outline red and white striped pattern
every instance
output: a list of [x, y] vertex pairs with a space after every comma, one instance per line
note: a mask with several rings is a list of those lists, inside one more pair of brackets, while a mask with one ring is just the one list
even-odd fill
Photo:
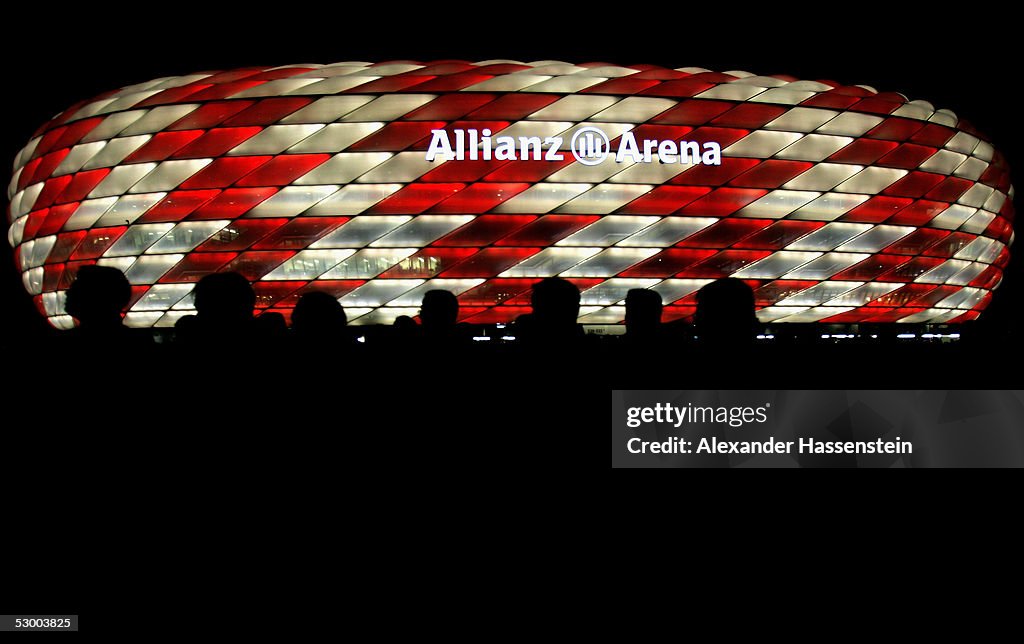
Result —
[[[16, 158], [9, 190], [9, 238], [26, 286], [43, 314], [60, 329], [74, 324], [63, 310], [64, 293], [81, 264], [115, 265], [126, 273], [135, 291], [126, 320], [132, 326], [168, 326], [190, 311], [193, 283], [211, 271], [238, 271], [254, 282], [260, 308], [286, 314], [305, 291], [324, 290], [338, 297], [355, 323], [388, 323], [399, 315], [416, 315], [423, 292], [441, 287], [459, 295], [465, 322], [505, 322], [528, 310], [529, 288], [540, 277], [560, 274], [582, 289], [581, 323], [619, 323], [627, 289], [645, 287], [662, 293], [668, 321], [692, 316], [695, 290], [712, 279], [734, 275], [754, 286], [761, 320], [767, 322], [956, 322], [976, 318], [1000, 282], [1012, 239], [1012, 190], [1006, 161], [983, 136], [948, 110], [868, 87], [690, 68], [493, 60], [306, 65], [200, 73], [145, 82], [78, 103], [43, 125]], [[425, 161], [431, 129], [491, 129], [495, 135], [564, 137], [588, 125], [598, 126], [613, 139], [630, 130], [640, 139], [717, 141], [723, 150], [721, 166], [604, 161], [594, 166], [565, 161]]]

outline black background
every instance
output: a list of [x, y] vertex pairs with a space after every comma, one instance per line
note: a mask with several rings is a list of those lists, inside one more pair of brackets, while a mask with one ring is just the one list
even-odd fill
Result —
[[[2, 157], [8, 165], [40, 124], [79, 99], [156, 77], [244, 66], [363, 61], [503, 58], [701, 67], [863, 84], [932, 102], [972, 121], [1007, 157], [1020, 186], [1018, 35], [993, 5], [938, 9], [939, 4], [856, 3], [773, 4], [711, 3], [533, 4], [439, 4], [417, 9], [377, 2], [355, 8], [339, 3], [280, 5], [268, 10], [242, 4], [92, 4], [77, 10], [54, 4], [23, 7], [4, 29]], [[593, 528], [588, 541], [607, 533], [609, 517], [683, 495], [678, 485], [648, 485], [641, 496], [619, 482], [614, 493], [591, 472], [606, 469], [609, 389], [572, 392], [572, 416], [530, 408], [529, 398], [514, 398], [502, 382], [495, 384], [508, 406], [478, 404], [439, 430], [418, 405], [396, 405], [393, 393], [365, 402], [402, 420], [404, 414], [435, 442], [419, 441], [416, 454], [373, 458], [345, 455], [337, 479], [312, 481], [281, 462], [252, 467], [253, 476], [275, 476], [275, 489], [224, 480], [235, 493], [211, 502], [201, 514], [182, 500], [196, 469], [191, 457], [159, 467], [160, 486], [143, 487], [153, 456], [136, 442], [104, 437], [102, 424], [92, 430], [73, 478], [18, 465], [23, 456], [9, 449], [3, 454], [6, 525], [15, 525], [4, 576], [6, 612], [96, 612], [115, 616], [127, 605], [166, 614], [166, 599], [196, 592], [208, 599], [216, 588], [203, 588], [207, 576], [235, 571], [234, 581], [248, 579], [285, 551], [300, 569], [324, 565], [302, 557], [346, 538], [374, 540], [369, 525], [406, 518], [412, 523], [384, 540], [410, 534], [419, 543], [424, 526], [454, 527], [471, 516], [484, 523], [541, 520], [549, 530], [568, 521]], [[893, 519], [879, 504], [894, 503], [899, 524], [925, 522], [927, 501], [942, 502], [946, 514], [952, 496], [933, 479], [927, 493], [905, 497], [896, 484], [874, 476], [829, 485], [828, 506], [819, 506], [803, 487], [734, 495], [722, 480], [710, 500], [697, 489], [685, 491], [691, 513], [711, 500], [734, 521], [751, 503], [773, 513], [772, 530], [795, 526], [799, 517], [814, 517], [818, 544], [832, 547], [871, 524], [867, 517]], [[44, 328], [3, 243], [0, 259], [2, 342], [28, 342]], [[70, 425], [60, 403], [65, 369], [56, 366], [54, 380], [26, 385], [54, 390], [53, 409], [19, 408], [17, 387], [3, 389], [9, 432], [46, 432]], [[1022, 261], [1011, 261], [1007, 278], [983, 317], [1018, 320]], [[474, 432], [487, 453], [454, 450], [463, 430], [489, 428], [502, 413], [510, 417], [497, 436]], [[529, 508], [481, 520], [483, 510], [511, 499], [529, 499]], [[992, 497], [991, 490], [976, 496], [957, 482], [956, 503], [976, 505]], [[199, 403], [184, 416], [194, 429], [239, 429], [203, 423]], [[980, 371], [975, 387], [1012, 387], [1004, 378]], [[241, 519], [235, 513], [248, 489], [262, 501]], [[438, 499], [464, 499], [471, 508], [464, 513], [439, 508]], [[537, 442], [535, 431], [552, 428], [572, 437]], [[766, 525], [743, 513], [740, 519], [760, 537]], [[424, 491], [440, 479], [452, 485], [435, 497]], [[875, 543], [865, 538], [859, 555], [866, 556]], [[717, 535], [730, 518], [704, 531]], [[184, 385], [176, 395], [200, 397]], [[452, 482], [444, 473], [470, 471]], [[348, 522], [343, 531], [325, 517]], [[46, 513], [64, 507], [60, 520]], [[5, 371], [17, 378], [17, 364]]]

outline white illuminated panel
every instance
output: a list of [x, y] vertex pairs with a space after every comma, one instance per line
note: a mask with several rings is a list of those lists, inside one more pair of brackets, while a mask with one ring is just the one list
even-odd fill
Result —
[[604, 249], [597, 248], [550, 247], [526, 259], [515, 266], [502, 272], [498, 277], [548, 277], [556, 275], [595, 255]]
[[820, 252], [781, 251], [748, 265], [733, 275], [740, 278], [750, 278], [773, 279], [777, 278], [797, 267], [805, 264], [821, 256]]
[[877, 252], [916, 230], [912, 227], [902, 226], [881, 225], [872, 227], [866, 232], [839, 246], [837, 250], [844, 252]]
[[793, 144], [778, 152], [775, 156], [782, 159], [819, 162], [830, 156], [854, 140], [848, 137], [824, 135], [820, 134], [809, 134]]
[[629, 290], [636, 289], [647, 289], [658, 283], [659, 279], [612, 278], [584, 291], [581, 295], [581, 305], [612, 305], [624, 300]]
[[320, 277], [324, 279], [367, 279], [372, 278], [400, 263], [401, 261], [414, 254], [418, 249], [414, 248], [390, 248], [388, 249], [366, 249], [359, 251], [340, 262]]
[[179, 223], [145, 251], [147, 253], [178, 253], [190, 251], [229, 224], [230, 220], [214, 220], [212, 221], [192, 221]]
[[325, 273], [355, 252], [351, 249], [338, 249], [336, 250], [305, 250], [298, 253], [266, 275], [261, 279], [268, 280], [309, 280], [314, 279]]
[[141, 216], [165, 197], [167, 193], [161, 192], [147, 194], [127, 195], [119, 197], [116, 202], [97, 219], [93, 225], [99, 227], [125, 225], [133, 223]]
[[136, 136], [117, 138], [109, 141], [93, 156], [86, 160], [81, 167], [82, 170], [89, 170], [114, 166], [121, 162], [129, 155], [145, 144], [151, 139], [151, 135]]
[[832, 250], [872, 228], [871, 224], [839, 223], [830, 223], [790, 244], [785, 250], [801, 250], [824, 251]]
[[799, 133], [764, 131], [759, 130], [753, 132], [742, 139], [724, 149], [723, 156], [732, 156], [762, 158], [769, 158], [784, 148], [792, 144], [803, 136]]
[[363, 247], [411, 220], [411, 216], [366, 216], [353, 219], [339, 227], [324, 237], [309, 246], [314, 249], [327, 248]]
[[561, 273], [562, 277], [610, 277], [641, 261], [657, 253], [659, 249], [649, 248], [612, 248], [584, 261]]
[[618, 246], [643, 247], [665, 247], [673, 245], [718, 221], [718, 219], [707, 217], [665, 217], [654, 224], [637, 232], [618, 242]]
[[392, 300], [423, 283], [423, 279], [394, 279], [390, 280], [374, 280], [363, 285], [338, 300], [343, 306], [366, 307], [373, 307], [380, 306]]
[[613, 97], [596, 95], [570, 95], [562, 98], [548, 106], [528, 116], [529, 120], [576, 121], [583, 121], [616, 103], [618, 99]]
[[600, 219], [594, 223], [557, 242], [557, 246], [610, 246], [659, 221], [657, 217], [623, 216], [609, 216]]
[[833, 275], [862, 261], [871, 255], [866, 254], [830, 252], [786, 274], [784, 279], [795, 279], [824, 280], [829, 278]]
[[[325, 128], [323, 124], [292, 124], [288, 125], [274, 125], [268, 127], [239, 145], [227, 153], [230, 155], [259, 155], [278, 154]], [[333, 150], [300, 150], [304, 151], [335, 151]]]
[[803, 206], [821, 194], [817, 192], [782, 190], [775, 190], [746, 206], [736, 214], [741, 217], [766, 218], [778, 219], [783, 217]]
[[282, 189], [268, 199], [259, 204], [246, 214], [250, 217], [292, 217], [309, 209], [331, 195], [339, 191], [340, 186], [290, 186]]
[[513, 213], [543, 213], [552, 211], [591, 188], [592, 184], [539, 183], [506, 201], [493, 210], [496, 212]]
[[470, 215], [425, 215], [417, 217], [371, 244], [374, 247], [399, 247], [412, 246], [421, 247], [471, 221], [474, 217]]
[[355, 185], [351, 184], [343, 187], [318, 201], [315, 205], [308, 209], [305, 214], [309, 216], [327, 216], [356, 215], [361, 213], [392, 194], [402, 188], [402, 184], [373, 184]]

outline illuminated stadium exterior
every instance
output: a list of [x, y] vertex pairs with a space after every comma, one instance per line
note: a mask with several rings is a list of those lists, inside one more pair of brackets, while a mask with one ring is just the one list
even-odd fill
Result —
[[253, 282], [260, 308], [288, 314], [301, 294], [318, 289], [338, 297], [355, 324], [389, 323], [398, 315], [416, 315], [422, 295], [432, 288], [458, 294], [463, 322], [508, 322], [529, 310], [529, 288], [540, 277], [558, 275], [574, 281], [582, 291], [581, 323], [620, 323], [627, 290], [648, 287], [663, 295], [666, 321], [692, 317], [696, 289], [717, 277], [739, 277], [753, 285], [762, 322], [960, 322], [978, 317], [1001, 279], [1013, 237], [1012, 188], [1005, 160], [982, 135], [950, 111], [867, 87], [691, 68], [501, 61], [399, 62], [296, 66], [200, 73], [145, 82], [78, 103], [43, 125], [18, 155], [9, 189], [9, 239], [26, 287], [49, 322], [62, 329], [73, 325], [62, 304], [77, 267], [95, 262], [123, 269], [134, 289], [126, 324], [169, 327], [192, 310], [191, 291], [199, 277], [214, 271], [237, 271]]

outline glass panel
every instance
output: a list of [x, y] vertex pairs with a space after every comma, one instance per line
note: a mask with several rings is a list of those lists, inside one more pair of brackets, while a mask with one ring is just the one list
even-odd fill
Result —
[[377, 216], [365, 215], [354, 218], [314, 243], [309, 247], [315, 249], [326, 248], [363, 247], [411, 220], [412, 216]]
[[131, 284], [153, 284], [158, 280], [172, 267], [184, 258], [184, 255], [178, 254], [174, 255], [165, 255], [143, 256], [136, 260], [125, 275]]
[[124, 194], [135, 184], [156, 167], [156, 163], [145, 163], [143, 164], [134, 164], [114, 167], [111, 172], [87, 195], [91, 198], [104, 197]]
[[328, 96], [319, 99], [295, 112], [281, 120], [282, 124], [323, 123], [330, 123], [349, 113], [372, 100], [372, 96], [350, 95]]
[[629, 290], [634, 289], [646, 289], [659, 283], [659, 279], [640, 279], [614, 278], [605, 281], [583, 292], [581, 296], [581, 304], [590, 305], [612, 305], [624, 300]]
[[500, 277], [547, 277], [557, 275], [584, 260], [595, 255], [603, 249], [599, 248], [578, 248], [556, 247], [554, 248], [547, 248], [500, 274]]
[[803, 311], [781, 318], [775, 321], [782, 323], [806, 323], [815, 322], [828, 317], [846, 312], [854, 307], [822, 307], [817, 307]]
[[648, 185], [618, 184], [599, 184], [581, 195], [573, 199], [558, 209], [559, 213], [582, 214], [607, 214], [616, 210], [651, 190], [654, 186]]
[[456, 296], [484, 282], [482, 278], [474, 279], [433, 279], [426, 282], [417, 287], [407, 291], [397, 298], [387, 303], [392, 306], [419, 306], [425, 293], [432, 290], [441, 290], [450, 292]]
[[944, 283], [956, 274], [969, 266], [970, 262], [962, 260], [950, 259], [920, 275], [915, 281], [923, 283]]
[[130, 226], [127, 230], [106, 252], [106, 256], [138, 255], [142, 253], [172, 229], [175, 225], [171, 223], [163, 223], [161, 224], [145, 224]]
[[877, 252], [914, 231], [913, 227], [880, 225], [872, 228], [866, 232], [839, 246], [837, 250], [845, 252]]
[[130, 193], [144, 193], [166, 191], [172, 190], [193, 175], [211, 163], [213, 159], [191, 159], [187, 160], [163, 161], [152, 171], [130, 189]]
[[606, 216], [556, 243], [560, 246], [610, 246], [659, 221], [659, 217], [625, 216]]
[[562, 276], [571, 277], [605, 277], [614, 275], [637, 263], [657, 253], [659, 249], [653, 248], [611, 248], [561, 273]]
[[783, 188], [795, 190], [828, 191], [863, 169], [862, 166], [846, 164], [819, 163], [783, 185]]
[[819, 134], [810, 134], [775, 155], [777, 158], [819, 162], [830, 156], [853, 141], [853, 139], [848, 137], [823, 135]]
[[818, 197], [821, 193], [815, 192], [806, 192], [783, 190], [774, 190], [739, 210], [737, 216], [748, 217], [764, 217], [776, 219], [783, 217]]
[[830, 223], [825, 226], [809, 234], [786, 247], [787, 250], [810, 250], [825, 251], [832, 250], [873, 227], [869, 224], [839, 223]]
[[266, 275], [261, 279], [268, 280], [307, 280], [314, 279], [334, 267], [341, 261], [353, 254], [355, 251], [351, 249], [342, 249], [340, 250], [305, 250], [298, 253]]
[[841, 135], [855, 137], [862, 135], [882, 122], [883, 118], [875, 115], [853, 112], [844, 112], [820, 127], [817, 131], [826, 134]]
[[958, 204], [954, 204], [933, 218], [927, 225], [937, 228], [950, 229], [954, 229], [958, 228], [962, 225], [976, 213], [977, 209], [964, 206]]
[[803, 135], [791, 132], [773, 132], [762, 130], [757, 130], [723, 150], [723, 155], [759, 158], [770, 158], [784, 148], [799, 140]]
[[[677, 217], [665, 217], [656, 223], [618, 242], [617, 246], [636, 247], [665, 247], [670, 246], [717, 222], [717, 218]], [[657, 220], [653, 216], [651, 220]]]
[[[285, 187], [272, 196], [249, 211], [247, 216], [256, 218], [263, 217], [292, 217], [305, 211], [334, 193], [339, 192], [340, 185], [326, 185], [324, 186], [291, 186]], [[329, 214], [340, 214], [333, 212]]]
[[583, 315], [579, 318], [579, 322], [585, 324], [616, 324], [624, 320], [625, 314], [625, 306], [610, 306], [601, 309], [595, 312]]
[[[409, 280], [373, 280], [342, 297], [339, 301], [343, 306], [364, 307], [376, 307], [392, 300], [425, 282], [421, 279], [413, 279]], [[414, 309], [413, 315], [417, 314]]]
[[823, 280], [828, 278], [842, 270], [868, 258], [868, 254], [830, 252], [785, 275], [786, 279], [806, 279]]
[[499, 205], [494, 211], [501, 213], [544, 213], [549, 212], [590, 189], [592, 184], [544, 183], [539, 183]]
[[849, 291], [825, 303], [831, 306], [861, 306], [897, 289], [904, 285], [897, 283], [871, 282]]
[[815, 306], [820, 305], [862, 285], [862, 282], [827, 281], [776, 302], [780, 306]]
[[403, 184], [368, 184], [364, 185], [347, 185], [322, 200], [305, 213], [309, 216], [330, 216], [359, 214], [395, 192], [402, 188]]
[[[321, 130], [326, 128], [321, 124], [293, 124], [291, 125], [275, 125], [267, 127], [257, 134], [227, 152], [231, 156], [246, 155], [279, 154]], [[313, 150], [304, 148], [300, 151], [311, 152], [333, 152], [338, 150], [325, 150], [321, 149]]]
[[425, 246], [441, 236], [474, 219], [473, 215], [426, 215], [417, 217], [408, 223], [372, 243], [372, 247], [392, 247]]
[[873, 195], [879, 193], [890, 185], [908, 174], [906, 170], [875, 167], [868, 167], [863, 170], [838, 186], [834, 189], [839, 192], [857, 193]]
[[414, 248], [405, 248], [403, 249], [366, 249], [358, 252], [338, 264], [322, 276], [322, 279], [366, 279], [374, 277], [395, 265], [419, 250]]
[[193, 284], [158, 284], [150, 288], [130, 310], [135, 311], [161, 311], [169, 309], [186, 295], [191, 292], [194, 286]]
[[820, 252], [806, 252], [780, 251], [751, 264], [739, 270], [734, 276], [738, 278], [749, 278], [772, 279], [780, 277], [793, 269], [821, 256]]
[[142, 215], [167, 195], [163, 191], [158, 193], [134, 195], [125, 195], [118, 198], [115, 204], [100, 217], [93, 225], [100, 226], [107, 226], [124, 225], [133, 223]]
[[347, 184], [366, 172], [391, 158], [392, 154], [387, 152], [371, 152], [367, 153], [351, 152], [344, 152], [335, 155], [330, 159], [294, 181], [295, 185], [336, 184]]
[[609, 122], [642, 123], [677, 105], [677, 101], [661, 98], [635, 97], [627, 97], [595, 115], [591, 120], [598, 122]]
[[146, 254], [174, 252], [185, 252], [190, 251], [232, 222], [226, 220], [219, 221], [194, 221], [179, 223], [174, 228], [146, 250]]
[[529, 120], [583, 121], [600, 111], [616, 103], [617, 99], [610, 96], [588, 95], [570, 95], [564, 97], [532, 114], [526, 117]]
[[358, 178], [358, 183], [405, 183], [413, 181], [435, 167], [436, 163], [425, 159], [425, 154], [421, 151], [401, 152], [394, 155], [389, 159], [370, 170]]
[[361, 107], [344, 116], [341, 120], [347, 122], [380, 121], [392, 121], [424, 105], [434, 99], [436, 95], [426, 94], [391, 94], [381, 96]]

